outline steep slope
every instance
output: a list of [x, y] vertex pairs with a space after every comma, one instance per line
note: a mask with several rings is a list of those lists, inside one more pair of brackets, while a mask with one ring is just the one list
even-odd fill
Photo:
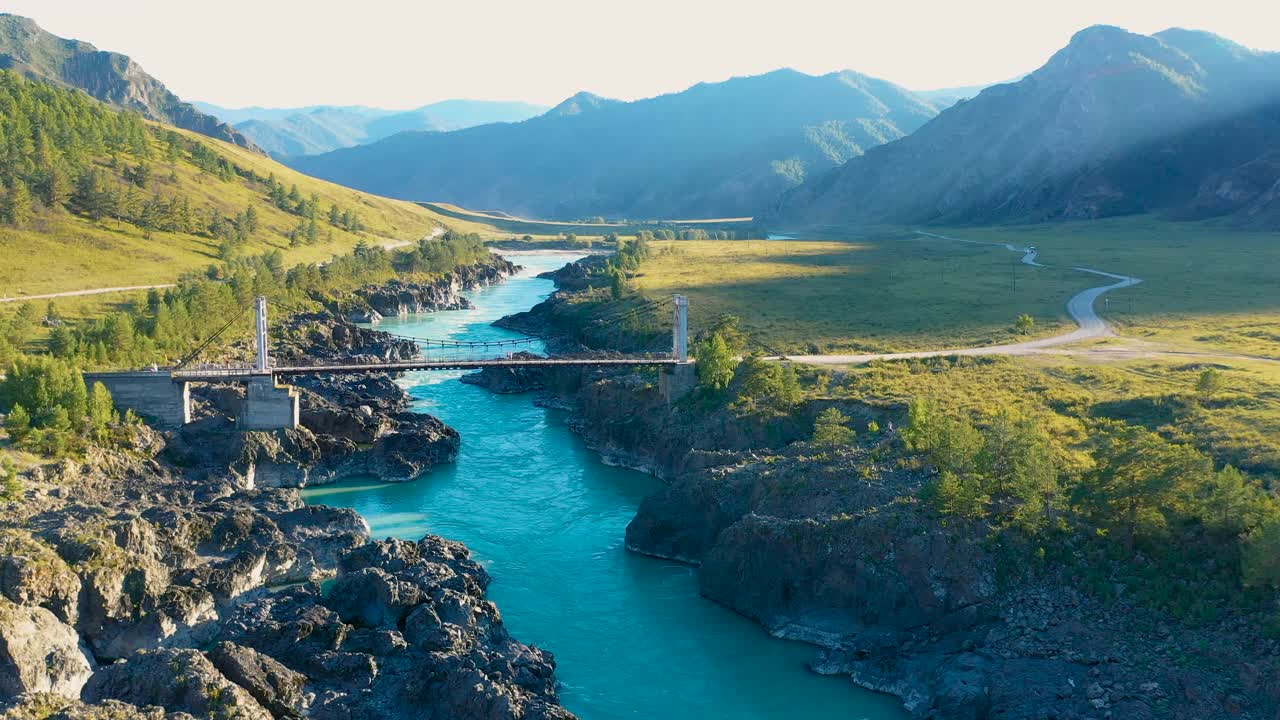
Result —
[[[1255, 52], [1207, 33], [1174, 29], [1154, 36], [1136, 35], [1117, 28], [1098, 26], [1080, 32], [1042, 68], [1016, 83], [995, 86], [945, 111], [913, 135], [877, 149], [787, 194], [767, 217], [775, 225], [896, 222], [984, 222], [1087, 218], [1168, 209], [1181, 213], [1211, 175], [1227, 171], [1261, 156], [1275, 136], [1263, 129], [1269, 103], [1280, 97], [1280, 56]], [[1246, 142], [1231, 129], [1241, 124], [1260, 126]]]
[[294, 166], [313, 175], [393, 197], [437, 201], [557, 219], [602, 215], [612, 217], [722, 217], [747, 215], [808, 176], [833, 167], [870, 148], [915, 130], [936, 112], [933, 106], [894, 84], [846, 71], [818, 77], [781, 69], [769, 74], [695, 86], [682, 92], [634, 102], [620, 102], [581, 92], [540, 117], [516, 124], [482, 126], [449, 133], [404, 133], [368, 146], [290, 160]]
[[0, 240], [0, 286], [7, 297], [87, 289], [173, 282], [184, 272], [202, 270], [218, 260], [281, 251], [281, 263], [324, 260], [361, 242], [372, 244], [417, 240], [438, 226], [434, 216], [413, 204], [380, 198], [306, 177], [256, 152], [182, 130], [169, 129], [112, 108], [77, 91], [25, 79], [9, 71], [0, 71], [0, 135], [7, 140], [0, 172]]
[[60, 38], [42, 30], [33, 20], [9, 14], [0, 14], [0, 69], [8, 69], [32, 79], [80, 89], [92, 96], [115, 107], [137, 112], [147, 119], [165, 123], [252, 149], [257, 147], [236, 130], [184, 102], [127, 56], [99, 50], [88, 43]]
[[409, 111], [396, 111], [358, 106], [316, 106], [301, 108], [256, 108], [228, 109], [201, 103], [196, 104], [212, 114], [234, 124], [236, 128], [273, 156], [311, 155], [373, 142], [404, 131], [450, 131], [496, 122], [519, 122], [545, 112], [547, 107], [518, 102], [484, 101], [457, 99], [432, 103]]

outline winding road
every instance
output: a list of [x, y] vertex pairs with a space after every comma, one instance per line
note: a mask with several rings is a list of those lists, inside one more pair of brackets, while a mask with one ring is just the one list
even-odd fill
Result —
[[[1135, 286], [1141, 282], [1140, 278], [1116, 274], [1090, 268], [1072, 267], [1073, 270], [1108, 278], [1115, 282], [1087, 289], [1071, 297], [1067, 304], [1067, 311], [1079, 327], [1074, 331], [1047, 338], [1017, 343], [988, 346], [913, 352], [846, 355], [835, 354], [787, 356], [789, 360], [806, 364], [825, 365], [848, 365], [863, 364], [876, 360], [893, 360], [956, 356], [1055, 354], [1070, 354], [1065, 351], [1052, 351], [1056, 347], [1090, 339], [1116, 336], [1113, 328], [1095, 312], [1094, 306], [1098, 298], [1112, 290]], [[1022, 255], [1022, 262], [1027, 265], [1043, 268], [1053, 267], [1039, 262], [1036, 248], [1003, 243], [986, 242], [954, 238], [920, 231], [916, 231], [918, 235], [935, 239], [972, 244], [997, 246]], [[1164, 354], [1153, 350], [1129, 350], [1128, 353]], [[1118, 349], [1106, 349], [1108, 353], [1126, 352]], [[1181, 355], [1196, 355], [1196, 353], [1175, 353]]]

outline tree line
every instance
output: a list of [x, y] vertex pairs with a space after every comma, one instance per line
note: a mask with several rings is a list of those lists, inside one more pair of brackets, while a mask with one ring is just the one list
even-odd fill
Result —
[[1038, 418], [1002, 408], [977, 423], [963, 413], [949, 411], [927, 398], [912, 401], [902, 439], [906, 449], [923, 457], [933, 475], [920, 496], [942, 516], [986, 523], [1010, 545], [1039, 548], [1036, 552], [1082, 572], [1095, 592], [1109, 596], [1117, 579], [1124, 579], [1133, 593], [1182, 617], [1214, 621], [1223, 605], [1280, 588], [1280, 503], [1261, 484], [1230, 465], [1217, 467], [1212, 459], [1191, 446], [1170, 441], [1145, 427], [1108, 419], [1089, 420], [1086, 441], [1077, 447], [1064, 447]]

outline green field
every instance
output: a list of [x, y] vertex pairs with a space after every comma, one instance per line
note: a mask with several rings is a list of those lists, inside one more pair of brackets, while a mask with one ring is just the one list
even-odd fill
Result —
[[1081, 273], [1041, 272], [1020, 264], [1018, 255], [988, 247], [925, 240], [911, 233], [898, 232], [860, 241], [728, 241], [655, 243], [657, 251], [642, 266], [634, 284], [651, 297], [679, 292], [690, 296], [691, 325], [696, 328], [724, 312], [739, 317], [745, 329], [771, 345], [793, 353], [881, 352], [994, 344], [1011, 341], [1013, 321], [1024, 312], [1036, 317], [1036, 335], [1050, 334], [1071, 327], [1064, 305], [1071, 295], [1096, 283]]
[[791, 352], [882, 352], [987, 345], [1023, 339], [1010, 333], [1015, 317], [1025, 312], [1035, 317], [1034, 337], [1071, 329], [1064, 303], [1076, 292], [1102, 283], [1097, 277], [1072, 270], [1073, 265], [1142, 277], [1138, 287], [1110, 292], [1098, 311], [1120, 328], [1122, 335], [1173, 348], [1280, 356], [1280, 284], [1270, 269], [1280, 262], [1280, 238], [1273, 233], [1246, 232], [1198, 223], [1171, 223], [1142, 218], [1026, 227], [929, 229], [952, 238], [1038, 246], [1042, 262], [1056, 267], [1036, 268], [1020, 264], [1018, 255], [1002, 248], [925, 238], [908, 229], [881, 229], [837, 239], [825, 232], [822, 240], [687, 242], [660, 243], [634, 282], [646, 295], [689, 294], [693, 325], [725, 312], [739, 316], [745, 327], [764, 341]]
[[1280, 357], [1280, 279], [1273, 270], [1280, 262], [1280, 233], [1241, 230], [1210, 223], [1174, 223], [1145, 218], [1126, 218], [1054, 225], [939, 231], [956, 237], [1036, 245], [1046, 263], [1088, 266], [1143, 278], [1143, 283], [1132, 289], [1115, 292], [1108, 306], [1099, 309], [1121, 329], [1122, 335], [1189, 348], [1208, 349]]
[[459, 226], [459, 230], [483, 234], [487, 231], [518, 235], [557, 236], [570, 233], [585, 236], [603, 236], [613, 233], [624, 235], [633, 234], [640, 230], [662, 227], [682, 229], [724, 230], [742, 232], [750, 229], [753, 225], [753, 218], [728, 218], [693, 220], [674, 219], [670, 220], [614, 223], [610, 222], [566, 222], [526, 219], [494, 211], [489, 212], [470, 210], [446, 203], [423, 202], [418, 204], [437, 215], [463, 223], [469, 223], [471, 227]]

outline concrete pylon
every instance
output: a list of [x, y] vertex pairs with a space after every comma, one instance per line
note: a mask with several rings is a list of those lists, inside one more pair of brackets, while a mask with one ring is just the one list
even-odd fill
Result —
[[688, 361], [688, 300], [686, 296], [677, 294], [673, 296], [674, 303], [673, 316], [673, 339], [672, 354], [674, 359], [682, 363]]
[[270, 371], [270, 364], [267, 323], [267, 299], [263, 296], [256, 296], [255, 301], [257, 358], [254, 369], [259, 373], [266, 373]]

